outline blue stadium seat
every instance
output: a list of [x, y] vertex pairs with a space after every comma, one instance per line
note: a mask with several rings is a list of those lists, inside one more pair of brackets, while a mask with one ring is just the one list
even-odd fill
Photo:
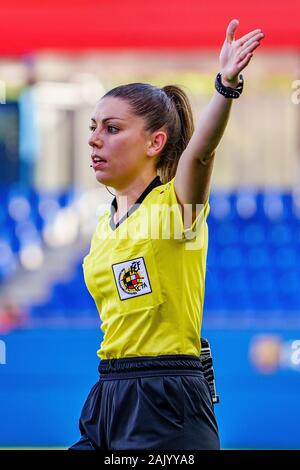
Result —
[[274, 190], [269, 190], [264, 193], [263, 198], [264, 211], [266, 219], [274, 223], [285, 220], [288, 216], [287, 209], [284, 204], [284, 200], [280, 191]]
[[239, 246], [238, 246], [232, 245], [234, 246], [227, 247], [220, 250], [219, 255], [219, 260], [218, 264], [220, 269], [225, 271], [234, 269], [238, 269], [242, 266], [243, 262], [243, 258], [242, 253]]
[[270, 267], [271, 259], [268, 249], [265, 245], [261, 245], [253, 248], [249, 247], [245, 248], [243, 252], [244, 253], [244, 257], [245, 268], [253, 272], [259, 270], [265, 270]]
[[229, 315], [236, 312], [240, 312], [245, 309], [249, 308], [250, 302], [249, 290], [248, 285], [247, 278], [244, 271], [242, 269], [238, 269], [233, 272], [224, 276], [223, 279], [223, 285], [225, 296], [224, 294], [225, 305]]
[[238, 228], [236, 224], [231, 222], [226, 222], [221, 224], [220, 224], [216, 231], [215, 236], [215, 241], [220, 245], [234, 245], [238, 244], [239, 240], [239, 233]]
[[280, 223], [278, 224], [274, 224], [270, 227], [269, 236], [269, 243], [273, 246], [278, 247], [276, 246], [288, 245], [292, 243], [293, 237], [291, 228], [288, 224]]
[[280, 302], [282, 310], [287, 312], [294, 311], [299, 315], [300, 309], [300, 278], [299, 271], [292, 270], [284, 273], [277, 279], [277, 287], [279, 294]]
[[244, 226], [243, 229], [241, 239], [243, 243], [247, 246], [254, 246], [263, 244], [265, 241], [266, 234], [265, 233], [265, 227], [260, 223], [255, 222], [257, 223], [252, 222], [254, 223], [249, 223]]
[[224, 296], [222, 282], [218, 271], [214, 269], [214, 270], [207, 269], [206, 276], [205, 296], [204, 305], [205, 310], [220, 310], [224, 309]]
[[234, 218], [234, 214], [229, 194], [225, 192], [215, 192], [210, 194], [210, 211], [209, 218], [219, 222], [223, 222], [228, 220], [232, 220]]
[[298, 264], [297, 253], [293, 246], [283, 246], [274, 251], [272, 259], [273, 263], [273, 267], [280, 271], [282, 271], [292, 269], [297, 269]]
[[276, 290], [276, 281], [269, 270], [264, 271], [256, 272], [254, 277], [253, 275], [249, 280], [249, 286], [253, 305], [255, 309], [259, 312], [269, 310], [273, 310], [278, 308], [278, 300]]
[[236, 216], [240, 221], [244, 221], [248, 223], [253, 220], [257, 220], [258, 208], [258, 204], [259, 200], [256, 192], [254, 189], [250, 190], [240, 190], [235, 194], [233, 196], [234, 211], [236, 212]]

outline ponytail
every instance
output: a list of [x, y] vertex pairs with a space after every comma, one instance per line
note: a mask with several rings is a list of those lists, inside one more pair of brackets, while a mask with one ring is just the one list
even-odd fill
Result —
[[174, 119], [175, 125], [169, 132], [168, 140], [158, 161], [157, 168], [158, 172], [163, 183], [170, 181], [175, 175], [179, 160], [183, 152], [187, 146], [191, 138], [194, 131], [194, 124], [191, 106], [188, 98], [185, 92], [178, 85], [167, 85], [162, 88], [173, 104], [173, 114], [177, 114], [178, 118]]

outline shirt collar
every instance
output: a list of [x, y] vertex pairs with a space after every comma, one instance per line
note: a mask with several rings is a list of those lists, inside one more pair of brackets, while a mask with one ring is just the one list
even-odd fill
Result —
[[137, 209], [137, 205], [142, 203], [142, 202], [145, 198], [154, 188], [163, 184], [160, 179], [159, 175], [157, 175], [149, 184], [138, 198], [131, 208], [129, 210], [126, 215], [125, 215], [119, 220], [117, 224], [114, 223], [113, 217], [117, 209], [117, 200], [116, 195], [114, 198], [111, 204], [110, 211], [110, 225], [112, 229], [113, 230], [117, 228], [125, 219], [129, 217], [129, 215]]

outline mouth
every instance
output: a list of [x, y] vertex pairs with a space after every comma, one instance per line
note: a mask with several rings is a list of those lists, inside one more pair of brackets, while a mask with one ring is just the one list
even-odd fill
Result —
[[105, 162], [106, 160], [101, 157], [96, 155], [92, 155], [92, 158], [91, 156], [93, 163]]
[[104, 159], [98, 156], [92, 156], [92, 165], [95, 170], [99, 168], [102, 168], [105, 163], [108, 163]]

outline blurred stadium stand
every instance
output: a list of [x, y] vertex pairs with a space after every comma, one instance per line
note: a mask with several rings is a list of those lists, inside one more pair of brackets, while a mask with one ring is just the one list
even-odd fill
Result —
[[[258, 317], [272, 313], [285, 319], [288, 314], [300, 315], [300, 290], [299, 235], [300, 221], [297, 200], [292, 193], [272, 192], [248, 192], [232, 193], [214, 191], [211, 195], [211, 210], [208, 220], [210, 241], [207, 268], [205, 310], [210, 317], [233, 316], [238, 314], [241, 320], [253, 315]], [[61, 317], [67, 318], [94, 317], [96, 313], [95, 305], [85, 286], [82, 271], [82, 255], [88, 252], [89, 244], [80, 234], [80, 213], [76, 208], [76, 202], [73, 189], [59, 194], [47, 194], [16, 185], [1, 189], [0, 238], [0, 276], [3, 292], [5, 292], [5, 283], [15, 275], [19, 265], [30, 273], [37, 271], [40, 279], [45, 253], [51, 244], [51, 259], [56, 268], [67, 271], [60, 280], [57, 272], [49, 276], [44, 275], [43, 283], [48, 283], [47, 294], [38, 301], [26, 303], [32, 317], [38, 319]], [[68, 245], [72, 258], [71, 269], [68, 270]], [[73, 217], [63, 218], [73, 207]], [[17, 289], [24, 298], [23, 290], [18, 285]], [[34, 288], [41, 292], [35, 281]], [[62, 253], [66, 260], [62, 263]], [[61, 224], [57, 221], [60, 216]], [[78, 246], [74, 248], [76, 241]]]
[[299, 231], [300, 223], [297, 199], [292, 193], [268, 191], [264, 192], [248, 191], [246, 192], [221, 194], [213, 193], [211, 197], [211, 212], [208, 219], [210, 242], [208, 256], [206, 286], [206, 311], [213, 313], [224, 309], [229, 316], [237, 312], [244, 315], [253, 314], [259, 316], [264, 314], [268, 315], [271, 321], [275, 312], [285, 318], [290, 313], [298, 317], [300, 309], [299, 271]]
[[[84, 314], [93, 315], [93, 302], [85, 287], [81, 269], [82, 256], [87, 249], [87, 237], [92, 229], [89, 225], [95, 223], [95, 215], [88, 223], [89, 211], [96, 212], [97, 196], [93, 190], [80, 194], [71, 188], [59, 192], [39, 191], [33, 188], [17, 183], [7, 186], [1, 185], [0, 231], [0, 305], [19, 305], [28, 312], [27, 320], [49, 317], [54, 322], [60, 317], [66, 318]], [[0, 332], [1, 330], [1, 313], [0, 315]]]

